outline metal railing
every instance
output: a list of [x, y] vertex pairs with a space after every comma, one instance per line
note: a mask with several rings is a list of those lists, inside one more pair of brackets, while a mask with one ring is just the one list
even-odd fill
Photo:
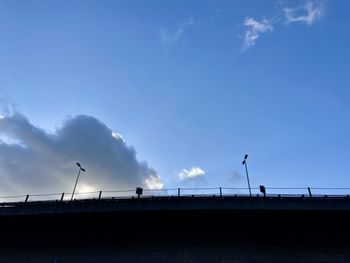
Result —
[[[213, 197], [224, 197], [233, 196], [250, 197], [248, 188], [213, 187], [208, 188], [179, 188], [157, 189], [143, 189], [143, 195], [139, 198], [156, 197]], [[252, 198], [261, 197], [309, 197], [313, 198], [342, 197], [349, 197], [350, 188], [329, 188], [307, 187], [265, 187], [266, 191], [265, 195], [259, 191], [260, 187], [252, 187]], [[66, 193], [33, 194], [22, 195], [0, 196], [0, 203], [28, 202], [47, 201], [70, 201], [72, 193]], [[96, 199], [120, 199], [137, 198], [138, 196], [133, 188], [133, 190], [110, 190], [87, 192], [81, 192], [75, 193], [73, 201], [77, 200]]]

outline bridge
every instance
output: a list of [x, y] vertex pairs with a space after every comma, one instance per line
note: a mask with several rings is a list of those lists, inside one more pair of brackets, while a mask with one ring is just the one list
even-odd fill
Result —
[[251, 196], [243, 193], [239, 194], [229, 193], [228, 189], [212, 189], [206, 194], [189, 194], [183, 189], [175, 189], [174, 194], [152, 195], [145, 194], [139, 197], [135, 195], [109, 196], [95, 192], [92, 198], [78, 198], [72, 201], [59, 194], [56, 198], [49, 200], [31, 200], [27, 195], [21, 196], [22, 201], [0, 203], [0, 220], [1, 230], [0, 262], [227, 262], [350, 262], [350, 197], [345, 193], [340, 195], [310, 194], [306, 188], [306, 194], [270, 194], [264, 195], [255, 193]]

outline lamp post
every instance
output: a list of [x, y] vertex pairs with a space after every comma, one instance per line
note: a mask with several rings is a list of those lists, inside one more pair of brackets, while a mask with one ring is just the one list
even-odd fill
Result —
[[86, 172], [86, 170], [82, 167], [81, 166], [79, 162], [76, 163], [79, 168], [78, 176], [77, 177], [73, 190], [71, 198], [71, 202], [73, 199], [75, 191], [79, 178], [81, 171]]
[[242, 162], [242, 165], [246, 166], [245, 167], [247, 180], [248, 184], [249, 192], [250, 196], [252, 196], [250, 184], [249, 178], [247, 164], [247, 160], [248, 156], [249, 155], [245, 154], [244, 159]]

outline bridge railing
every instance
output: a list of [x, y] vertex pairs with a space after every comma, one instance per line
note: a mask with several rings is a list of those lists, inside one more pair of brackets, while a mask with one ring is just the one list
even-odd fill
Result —
[[[143, 189], [143, 194], [139, 197], [134, 190], [110, 190], [86, 192], [78, 192], [74, 194], [74, 200], [97, 199], [120, 199], [131, 198], [162, 197], [166, 196], [171, 197], [190, 197], [211, 196], [222, 197], [233, 196], [250, 197], [248, 188], [213, 187], [208, 188], [180, 188], [158, 189]], [[350, 193], [350, 188], [328, 188], [306, 187], [296, 187], [292, 188], [284, 187], [265, 187], [266, 191], [266, 197], [319, 197], [325, 197], [330, 196], [337, 197], [347, 197]], [[23, 195], [0, 196], [0, 203], [28, 202], [47, 201], [71, 201], [72, 193], [66, 193], [33, 194]], [[251, 188], [252, 197], [262, 197], [264, 196], [259, 187]]]

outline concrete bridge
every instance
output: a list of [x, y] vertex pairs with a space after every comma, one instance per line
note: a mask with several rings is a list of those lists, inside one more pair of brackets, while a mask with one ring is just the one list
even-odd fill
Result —
[[252, 196], [181, 196], [108, 199], [93, 199], [69, 201], [47, 201], [4, 203], [0, 204], [0, 219], [1, 231], [0, 262], [227, 262], [350, 262], [350, 200], [348, 196], [319, 196], [315, 197], [287, 196], [253, 197]]

